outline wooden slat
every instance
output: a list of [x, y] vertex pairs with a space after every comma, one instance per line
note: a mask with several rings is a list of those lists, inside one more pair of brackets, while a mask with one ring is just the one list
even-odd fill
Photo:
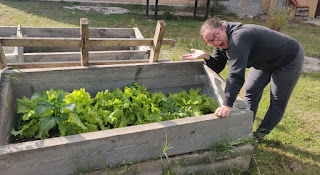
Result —
[[[10, 46], [33, 47], [80, 47], [80, 42], [81, 44], [80, 38], [22, 38], [4, 37], [0, 37], [1, 42], [3, 47], [4, 46]], [[153, 38], [135, 39], [137, 38], [91, 38], [90, 40], [89, 38], [89, 43], [90, 47], [97, 47], [102, 46], [100, 47], [119, 46], [152, 46]], [[175, 40], [171, 39], [164, 39], [162, 43], [164, 45], [171, 45], [175, 44]]]
[[[147, 51], [147, 55], [148, 57], [146, 58], [149, 58], [151, 48], [149, 47], [151, 46], [140, 46], [136, 47], [136, 50], [140, 50]], [[133, 27], [133, 29], [135, 33], [136, 38], [141, 39], [139, 38], [144, 38], [142, 34], [138, 28], [137, 27]]]
[[103, 39], [98, 38], [94, 39], [90, 39], [89, 44], [90, 42], [90, 46], [99, 46], [103, 47], [116, 46], [151, 46], [152, 44], [152, 39], [148, 38], [149, 39], [138, 39], [134, 38], [126, 39], [113, 38]]
[[157, 61], [159, 56], [160, 50], [164, 35], [166, 26], [166, 24], [163, 20], [159, 20], [156, 27], [155, 36], [154, 34], [153, 44], [151, 46], [150, 58], [149, 59], [150, 63], [155, 62]]
[[211, 69], [208, 66], [204, 65], [204, 68], [208, 76], [210, 84], [214, 87], [213, 88], [217, 94], [216, 95], [217, 98], [216, 101], [218, 104], [218, 106], [222, 106], [223, 102], [224, 95], [224, 91], [226, 84], [222, 77], [220, 77], [220, 75], [216, 73]]
[[80, 38], [37, 38], [33, 37], [25, 38], [19, 38], [5, 37], [1, 37], [0, 39], [3, 46], [11, 46], [30, 47], [80, 47]]
[[[36, 62], [20, 63], [8, 63], [8, 66], [11, 68], [27, 69], [36, 68], [43, 68], [62, 67], [68, 67], [81, 66], [81, 63], [78, 61], [71, 61], [67, 62], [56, 62], [40, 63]], [[122, 64], [126, 64], [143, 63], [147, 63], [150, 61], [141, 59], [139, 60], [121, 60], [103, 61], [91, 61], [87, 64], [90, 65], [105, 65]], [[158, 60], [158, 62], [164, 62], [171, 61], [171, 59], [160, 59], [162, 60]]]
[[[32, 37], [44, 37], [65, 38], [80, 38], [80, 28], [49, 28], [43, 27], [45, 28], [39, 27], [24, 27], [24, 32], [25, 36]], [[89, 31], [89, 37], [92, 38], [128, 38], [134, 34], [132, 28], [90, 28]], [[0, 35], [1, 36], [9, 36], [7, 35]]]
[[3, 68], [7, 67], [7, 65], [5, 55], [3, 48], [1, 44], [1, 41], [0, 43], [0, 69], [5, 69]]
[[[15, 54], [18, 55], [18, 62], [24, 62], [24, 58], [23, 54], [24, 52], [24, 48], [22, 47], [15, 47]], [[23, 37], [23, 30], [20, 24], [19, 24], [17, 28], [17, 37], [21, 37], [19, 38]]]
[[0, 26], [0, 36], [3, 37], [7, 37], [16, 36], [17, 27], [5, 26]]
[[[25, 62], [52, 62], [71, 61], [80, 61], [81, 59], [81, 53], [79, 52], [45, 52], [41, 53], [25, 53], [24, 56]], [[138, 59], [142, 59], [144, 58], [144, 54], [146, 54], [146, 51], [140, 50], [119, 50], [115, 51], [89, 51], [89, 56], [90, 60], [127, 60]]]
[[86, 18], [82, 18], [80, 19], [81, 31], [80, 29], [81, 35], [81, 48], [80, 46], [81, 54], [81, 66], [87, 66], [89, 61], [89, 32], [88, 19]]
[[164, 38], [162, 42], [162, 45], [170, 45], [172, 46], [177, 42], [173, 39], [168, 39]]

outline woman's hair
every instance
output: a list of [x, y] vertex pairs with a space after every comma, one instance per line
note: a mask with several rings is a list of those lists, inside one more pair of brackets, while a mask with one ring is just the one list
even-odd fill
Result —
[[202, 25], [200, 29], [200, 35], [201, 37], [203, 33], [206, 29], [213, 28], [218, 28], [222, 25], [222, 21], [219, 20], [214, 18], [209, 18], [211, 19], [207, 19]]

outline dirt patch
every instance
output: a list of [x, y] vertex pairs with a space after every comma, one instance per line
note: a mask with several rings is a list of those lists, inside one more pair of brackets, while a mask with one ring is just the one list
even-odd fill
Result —
[[303, 71], [306, 72], [310, 73], [313, 72], [320, 72], [320, 60], [317, 58], [309, 57], [305, 57], [305, 59], [303, 67]]
[[66, 6], [64, 7], [65, 9], [78, 10], [89, 12], [96, 12], [101, 13], [106, 15], [111, 14], [119, 14], [128, 13], [129, 11], [128, 9], [117, 7], [107, 7], [98, 5], [90, 6], [86, 6], [76, 5], [74, 6]]

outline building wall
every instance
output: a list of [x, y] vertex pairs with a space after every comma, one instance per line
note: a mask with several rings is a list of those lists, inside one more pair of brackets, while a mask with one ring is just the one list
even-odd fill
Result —
[[320, 2], [319, 0], [296, 0], [298, 4], [302, 5], [306, 5], [309, 6], [309, 18], [314, 18], [315, 16], [316, 11], [318, 3]]
[[[272, 2], [285, 2], [285, 0], [218, 0], [221, 4], [225, 5], [227, 9], [231, 12], [236, 14], [241, 17], [247, 16], [251, 17], [256, 16], [263, 13], [261, 10], [261, 2], [266, 1], [268, 1], [267, 3]], [[184, 6], [189, 6], [194, 7], [195, 1], [196, 0], [159, 0], [158, 3], [160, 5], [165, 5]], [[97, 3], [131, 3], [146, 4], [147, 0], [90, 0], [90, 1], [90, 2]], [[206, 4], [207, 0], [198, 0], [198, 7], [202, 6], [206, 6]], [[63, 1], [78, 2], [88, 2], [89, 0], [63, 0]], [[149, 5], [155, 5], [155, 0], [149, 0]], [[62, 0], [40, 0], [43, 1], [60, 1]], [[212, 5], [214, 0], [210, 0]]]

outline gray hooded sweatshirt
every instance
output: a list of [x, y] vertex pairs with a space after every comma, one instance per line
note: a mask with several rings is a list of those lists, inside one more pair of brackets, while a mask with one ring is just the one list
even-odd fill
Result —
[[244, 24], [233, 22], [225, 22], [227, 36], [229, 40], [229, 44], [228, 49], [221, 49], [215, 48], [213, 54], [208, 61], [206, 59], [206, 64], [213, 70], [218, 73], [222, 71], [226, 64], [227, 60], [229, 60], [229, 73], [226, 81], [225, 96], [223, 101], [223, 105], [232, 106], [239, 92], [245, 81], [245, 74], [246, 68], [253, 67], [260, 70], [268, 72], [272, 72], [290, 63], [294, 59], [298, 52], [299, 48], [299, 43], [294, 39], [284, 34], [259, 25], [248, 24]]

